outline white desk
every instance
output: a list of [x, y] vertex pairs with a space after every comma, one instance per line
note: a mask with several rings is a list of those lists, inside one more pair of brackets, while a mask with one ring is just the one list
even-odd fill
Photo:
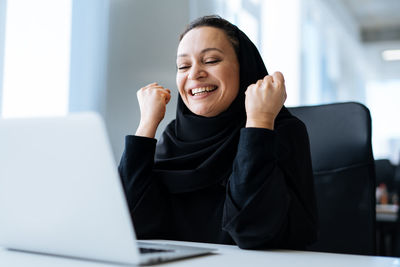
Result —
[[[384, 266], [391, 267], [400, 266], [400, 258], [380, 257], [350, 255], [326, 253], [283, 250], [258, 251], [242, 250], [235, 246], [231, 246], [210, 244], [169, 241], [167, 243], [178, 244], [186, 244], [215, 248], [218, 250], [212, 255], [204, 256], [161, 264], [155, 266], [176, 266], [195, 267], [199, 266], [210, 267], [216, 266], [243, 267], [271, 266], [288, 267], [344, 267], [348, 266], [355, 267], [361, 267]], [[116, 265], [70, 259], [60, 257], [46, 256], [28, 253], [17, 252], [5, 250], [0, 248], [0, 266], [9, 267], [65, 267], [69, 266], [78, 267], [113, 267], [121, 265]]]
[[383, 205], [381, 204], [377, 204], [376, 207], [376, 220], [379, 222], [396, 222], [398, 219], [398, 215], [399, 207], [398, 205], [388, 204]]

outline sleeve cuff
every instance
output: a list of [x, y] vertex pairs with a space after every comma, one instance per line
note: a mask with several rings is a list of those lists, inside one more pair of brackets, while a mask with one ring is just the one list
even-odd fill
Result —
[[251, 156], [255, 154], [258, 155], [264, 155], [264, 159], [276, 158], [277, 154], [277, 136], [275, 131], [267, 129], [261, 128], [243, 128], [241, 130], [239, 143], [238, 150], [238, 154]]
[[125, 138], [125, 151], [129, 156], [132, 152], [145, 151], [149, 151], [149, 152], [154, 154], [157, 141], [156, 139], [152, 138], [145, 137], [132, 135], [127, 135]]

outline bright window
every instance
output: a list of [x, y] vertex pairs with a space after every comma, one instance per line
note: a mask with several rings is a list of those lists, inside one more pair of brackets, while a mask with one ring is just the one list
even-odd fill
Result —
[[400, 106], [398, 102], [400, 98], [400, 80], [390, 80], [386, 81], [372, 81], [367, 84], [367, 104], [370, 110], [372, 119], [372, 135], [374, 158], [388, 158], [395, 163], [399, 162], [400, 140], [400, 124], [398, 121], [398, 114], [400, 114]]
[[3, 75], [2, 116], [6, 118], [11, 117], [23, 117], [65, 115], [68, 111], [68, 103], [70, 56], [71, 11], [72, 0], [11, 0], [7, 2], [5, 32], [4, 71]]

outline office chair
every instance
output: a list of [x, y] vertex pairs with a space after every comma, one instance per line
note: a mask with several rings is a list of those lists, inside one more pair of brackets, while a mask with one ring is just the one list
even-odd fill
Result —
[[371, 119], [369, 111], [364, 105], [353, 102], [348, 102], [313, 106], [306, 106], [289, 108], [290, 112], [304, 122], [307, 128], [309, 136], [319, 219], [319, 240], [308, 249], [314, 251], [370, 255], [375, 255], [376, 251], [375, 216], [375, 177], [374, 162], [371, 144]]

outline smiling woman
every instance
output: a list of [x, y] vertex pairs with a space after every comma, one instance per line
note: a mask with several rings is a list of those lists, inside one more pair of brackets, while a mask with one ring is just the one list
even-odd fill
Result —
[[177, 66], [178, 70], [176, 78], [178, 88], [183, 101], [189, 109], [195, 114], [207, 117], [215, 116], [226, 110], [236, 97], [239, 90], [239, 64], [233, 47], [224, 33], [219, 29], [212, 27], [198, 27], [188, 32], [182, 39], [178, 47]]
[[156, 130], [165, 113], [166, 107], [171, 97], [170, 91], [157, 83], [150, 84], [140, 89], [137, 94], [141, 112], [141, 118], [136, 134], [126, 136], [124, 153], [121, 159], [119, 170], [125, 189], [138, 237], [143, 238], [169, 239], [228, 244], [236, 244], [242, 248], [305, 248], [316, 240], [316, 208], [308, 138], [304, 124], [292, 115], [283, 105], [286, 99], [286, 90], [283, 75], [278, 72], [269, 76], [257, 49], [242, 31], [227, 21], [217, 16], [206, 16], [192, 22], [181, 37], [177, 53], [177, 69], [176, 80], [179, 93], [176, 117], [166, 128], [157, 144], [154, 138]]

